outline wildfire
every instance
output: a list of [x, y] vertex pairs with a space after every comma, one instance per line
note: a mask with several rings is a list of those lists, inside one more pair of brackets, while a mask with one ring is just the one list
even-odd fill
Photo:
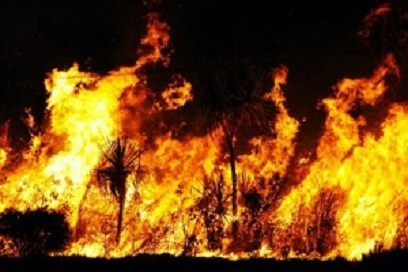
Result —
[[[120, 68], [104, 76], [82, 71], [77, 63], [65, 71], [54, 69], [44, 82], [49, 96], [47, 103], [47, 121], [40, 127], [27, 108], [25, 121], [31, 132], [30, 146], [17, 161], [9, 159], [15, 153], [8, 141], [8, 122], [0, 128], [1, 212], [11, 208], [21, 211], [38, 208], [45, 208], [65, 213], [72, 232], [69, 246], [62, 254], [115, 257], [145, 253], [165, 253], [204, 256], [221, 256], [234, 259], [253, 256], [284, 258], [288, 257], [321, 258], [343, 256], [349, 259], [359, 259], [364, 254], [379, 248], [388, 249], [406, 246], [408, 192], [407, 191], [408, 172], [404, 170], [408, 162], [408, 138], [408, 106], [400, 102], [389, 105], [388, 114], [377, 129], [368, 127], [369, 121], [363, 110], [357, 115], [351, 112], [357, 107], [374, 109], [400, 75], [397, 62], [390, 54], [369, 78], [342, 79], [334, 88], [334, 95], [321, 101], [327, 113], [324, 131], [319, 141], [315, 160], [301, 158], [298, 165], [308, 173], [292, 184], [289, 180], [289, 165], [294, 158], [299, 122], [291, 116], [285, 105], [284, 87], [289, 71], [284, 65], [272, 72], [273, 85], [270, 91], [265, 90], [262, 99], [276, 108], [276, 120], [269, 120], [268, 130], [274, 137], [263, 135], [254, 137], [248, 141], [250, 150], [235, 157], [227, 154], [224, 150], [226, 134], [221, 125], [204, 136], [189, 135], [179, 138], [168, 132], [151, 137], [143, 134], [142, 123], [160, 114], [176, 111], [194, 100], [193, 94], [194, 86], [181, 75], [174, 75], [174, 81], [160, 94], [154, 94], [147, 86], [143, 66], [154, 63], [169, 64], [171, 55], [165, 52], [169, 43], [169, 26], [156, 14], [149, 14], [146, 36], [142, 38], [139, 57], [134, 66]], [[106, 159], [115, 166], [103, 146], [116, 140], [118, 144], [123, 137], [136, 149], [132, 157], [132, 168], [121, 176], [124, 186], [113, 194], [103, 190], [98, 181], [98, 167], [107, 167]], [[238, 210], [236, 214], [231, 213], [233, 180], [228, 159], [235, 160], [238, 179]], [[123, 211], [123, 227], [117, 229], [116, 216]], [[375, 16], [388, 12], [388, 6], [384, 6]], [[120, 149], [111, 152], [119, 157]], [[117, 235], [118, 231], [122, 232], [120, 240]]]
[[[387, 89], [386, 84], [387, 77], [400, 75], [393, 58], [390, 54], [382, 65], [377, 69], [371, 78], [361, 79], [344, 79], [336, 87], [337, 92], [334, 98], [329, 98], [322, 100], [328, 115], [326, 120], [325, 131], [320, 140], [317, 150], [317, 160], [310, 165], [309, 174], [302, 182], [300, 186], [294, 189], [290, 193], [283, 201], [277, 212], [277, 218], [281, 217], [283, 224], [291, 225], [294, 220], [318, 220], [314, 235], [315, 239], [309, 247], [317, 248], [319, 243], [324, 243], [327, 238], [323, 232], [335, 232], [334, 240], [336, 245], [326, 248], [327, 254], [340, 255], [350, 258], [360, 258], [362, 253], [368, 252], [378, 246], [388, 249], [392, 248], [399, 226], [404, 220], [404, 213], [393, 214], [391, 207], [400, 207], [404, 201], [396, 198], [397, 191], [400, 190], [396, 176], [404, 175], [395, 163], [403, 164], [403, 156], [399, 158], [394, 152], [401, 152], [391, 146], [395, 141], [387, 134], [395, 128], [395, 112], [397, 107], [402, 113], [406, 111], [402, 105], [392, 105], [388, 116], [382, 126], [383, 135], [377, 139], [374, 135], [367, 133], [361, 137], [360, 131], [366, 124], [362, 115], [354, 119], [349, 112], [356, 103], [374, 106], [382, 96]], [[317, 213], [317, 218], [293, 218], [293, 211], [302, 209], [312, 213]], [[342, 195], [339, 199], [327, 200], [331, 196]], [[404, 125], [404, 117], [397, 121], [398, 125]], [[322, 207], [313, 207], [319, 200]], [[320, 230], [325, 224], [330, 230]], [[401, 129], [396, 135], [404, 136]], [[403, 181], [405, 177], [398, 177], [398, 180]], [[390, 169], [389, 164], [394, 165]]]
[[264, 99], [273, 102], [277, 110], [277, 115], [275, 123], [271, 130], [275, 132], [277, 136], [274, 140], [263, 136], [252, 139], [251, 141], [253, 153], [242, 157], [244, 167], [250, 168], [250, 172], [259, 174], [260, 176], [267, 177], [277, 173], [283, 177], [286, 173], [289, 162], [294, 153], [295, 146], [294, 139], [298, 130], [299, 122], [290, 116], [284, 105], [286, 99], [282, 90], [282, 86], [286, 84], [288, 72], [288, 68], [283, 66], [277, 69], [273, 72], [273, 77], [274, 85], [270, 91], [264, 95]]
[[0, 171], [2, 167], [3, 167], [7, 160], [7, 156], [10, 148], [9, 149], [7, 137], [8, 137], [9, 124], [8, 122], [1, 126], [0, 129]]
[[373, 27], [377, 24], [380, 19], [384, 19], [387, 15], [391, 13], [392, 10], [391, 5], [389, 2], [385, 2], [377, 7], [376, 9], [371, 10], [371, 11], [364, 19], [364, 23], [362, 28], [358, 33], [358, 35], [364, 38], [368, 38], [370, 35]]
[[173, 85], [172, 83], [169, 87], [169, 88], [162, 93], [162, 97], [166, 104], [165, 110], [174, 110], [184, 106], [187, 102], [192, 100], [193, 98], [191, 93], [192, 89], [192, 85], [179, 75], [175, 78]]

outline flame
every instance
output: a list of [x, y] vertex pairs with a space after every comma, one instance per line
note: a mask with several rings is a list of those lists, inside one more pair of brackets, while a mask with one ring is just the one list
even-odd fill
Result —
[[284, 105], [286, 99], [283, 93], [282, 86], [286, 85], [288, 72], [288, 68], [283, 66], [274, 70], [273, 77], [274, 85], [270, 91], [263, 96], [265, 100], [273, 102], [277, 110], [277, 116], [274, 125], [271, 130], [275, 132], [277, 136], [276, 139], [272, 139], [262, 136], [253, 138], [250, 143], [252, 146], [252, 152], [247, 156], [242, 156], [242, 164], [251, 170], [251, 172], [259, 174], [261, 176], [270, 176], [275, 173], [279, 173], [281, 176], [285, 175], [289, 163], [291, 158], [294, 154], [295, 147], [294, 138], [298, 130], [299, 122], [290, 116]]
[[363, 38], [367, 38], [371, 36], [371, 34], [373, 27], [377, 24], [380, 19], [385, 18], [392, 12], [391, 3], [387, 2], [385, 2], [369, 12], [369, 13], [364, 19], [362, 28], [358, 31], [358, 35]]
[[7, 122], [2, 126], [0, 126], [0, 171], [5, 164], [7, 160], [8, 153], [10, 152], [10, 147], [8, 142], [9, 122]]
[[177, 75], [174, 80], [174, 83], [170, 84], [169, 88], [162, 93], [162, 97], [166, 104], [165, 109], [168, 110], [174, 110], [184, 106], [187, 102], [192, 100], [193, 98], [191, 91], [192, 91], [192, 87], [191, 83], [187, 82], [181, 75]]
[[[315, 159], [310, 154], [299, 159], [295, 155], [299, 121], [289, 115], [284, 92], [289, 69], [283, 65], [272, 72], [273, 87], [262, 96], [276, 111], [276, 119], [268, 122], [268, 134], [248, 139], [249, 151], [236, 156], [240, 192], [238, 215], [230, 214], [232, 183], [227, 156], [224, 151], [225, 137], [223, 128], [217, 128], [207, 135], [188, 134], [180, 138], [174, 131], [148, 136], [143, 129], [144, 122], [155, 119], [158, 113], [163, 114], [183, 108], [188, 101], [193, 101], [193, 86], [182, 75], [174, 74], [172, 83], [158, 95], [149, 90], [143, 67], [149, 64], [169, 65], [171, 52], [168, 48], [170, 27], [156, 14], [147, 15], [147, 35], [142, 38], [138, 61], [132, 66], [119, 68], [104, 75], [81, 71], [78, 63], [65, 71], [55, 69], [48, 74], [44, 84], [48, 93], [46, 122], [42, 126], [37, 125], [30, 109], [26, 109], [24, 120], [31, 134], [29, 145], [17, 162], [11, 159], [15, 153], [8, 141], [8, 121], [0, 129], [0, 173], [5, 177], [0, 184], [0, 212], [8, 208], [23, 210], [45, 207], [65, 213], [73, 233], [69, 247], [63, 254], [70, 255], [117, 257], [142, 253], [165, 253], [201, 256], [219, 256], [235, 259], [253, 256], [283, 258], [291, 257], [310, 258], [327, 258], [343, 256], [349, 259], [359, 259], [364, 254], [379, 248], [386, 249], [406, 246], [408, 194], [406, 190], [408, 175], [404, 168], [407, 163], [408, 139], [404, 139], [408, 126], [408, 104], [392, 103], [388, 108], [388, 113], [378, 128], [369, 128], [370, 121], [363, 111], [357, 116], [352, 112], [357, 108], [377, 108], [393, 80], [401, 77], [398, 66], [392, 54], [387, 56], [369, 78], [342, 79], [334, 88], [334, 95], [321, 101], [327, 115], [323, 133], [319, 140]], [[104, 156], [103, 144], [125, 135], [138, 148], [139, 154], [131, 174], [127, 175], [122, 240], [115, 241], [116, 219], [119, 209], [115, 196], [104, 191], [98, 183], [96, 171]], [[307, 175], [297, 178], [289, 168], [293, 160], [298, 160], [297, 166]], [[233, 232], [237, 226], [240, 230], [239, 234]], [[290, 181], [291, 176], [298, 180]]]
[[170, 29], [168, 25], [160, 20], [160, 15], [157, 13], [149, 13], [147, 16], [148, 21], [147, 28], [147, 34], [141, 41], [142, 48], [147, 46], [150, 50], [149, 54], [144, 53], [138, 61], [138, 65], [143, 65], [147, 63], [155, 63], [161, 60], [165, 66], [168, 66], [170, 62], [170, 58], [169, 54], [164, 54], [163, 50], [167, 48], [170, 40], [170, 36], [169, 33]]
[[403, 135], [401, 126], [405, 126], [404, 106], [391, 106], [388, 117], [382, 125], [383, 135], [377, 140], [373, 134], [367, 134], [360, 138], [360, 130], [365, 124], [361, 118], [354, 119], [349, 113], [355, 103], [360, 103], [374, 106], [383, 95], [386, 90], [386, 78], [391, 75], [398, 76], [400, 72], [397, 68], [393, 57], [389, 54], [382, 65], [376, 70], [371, 78], [355, 79], [343, 79], [336, 87], [337, 92], [334, 98], [329, 98], [322, 100], [328, 115], [326, 120], [325, 131], [319, 142], [317, 150], [317, 160], [311, 164], [308, 176], [303, 180], [299, 187], [293, 189], [283, 201], [278, 210], [278, 214], [283, 224], [290, 225], [293, 219], [293, 211], [299, 210], [302, 205], [310, 209], [319, 193], [326, 189], [346, 195], [335, 212], [336, 222], [336, 232], [338, 247], [330, 249], [351, 259], [358, 258], [380, 245], [387, 249], [391, 249], [399, 226], [405, 214], [391, 212], [402, 204], [404, 200], [395, 197], [402, 191], [403, 181], [400, 185], [397, 180], [404, 181], [405, 177], [395, 177], [402, 175], [395, 163], [402, 163], [403, 158], [397, 155], [401, 150], [394, 149], [392, 135]]

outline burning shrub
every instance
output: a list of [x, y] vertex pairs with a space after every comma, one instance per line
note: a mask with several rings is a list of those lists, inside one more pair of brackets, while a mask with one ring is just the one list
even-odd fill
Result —
[[298, 210], [295, 215], [286, 235], [290, 236], [288, 247], [298, 254], [300, 255], [305, 254], [310, 256], [313, 253], [323, 256], [328, 253], [337, 246], [336, 233], [336, 228], [337, 224], [336, 217], [336, 213], [344, 198], [342, 191], [336, 187], [321, 187], [310, 203], [301, 203]]
[[105, 146], [101, 148], [103, 152], [104, 158], [103, 166], [97, 169], [97, 177], [101, 184], [107, 188], [109, 188], [109, 190], [118, 201], [119, 207], [116, 239], [119, 244], [120, 241], [120, 237], [122, 229], [124, 208], [125, 204], [125, 198], [127, 190], [127, 183], [126, 185], [127, 178], [135, 167], [136, 160], [141, 157], [141, 150], [138, 148], [125, 137], [120, 138], [118, 137], [115, 141], [107, 142]]
[[262, 239], [262, 224], [259, 219], [259, 218], [265, 207], [265, 202], [259, 190], [253, 185], [242, 181], [240, 188], [244, 210], [241, 215], [241, 222], [240, 226], [241, 230], [241, 237], [242, 242], [240, 243], [245, 251], [253, 251], [259, 249], [261, 245]]
[[[408, 246], [408, 215], [405, 215], [402, 220], [397, 230], [396, 237], [393, 246], [395, 248], [407, 248]], [[403, 211], [407, 211], [408, 209], [408, 204], [404, 201], [400, 206], [399, 208]]]
[[265, 221], [264, 215], [273, 211], [276, 207], [276, 203], [284, 183], [286, 183], [288, 179], [282, 177], [277, 173], [270, 178], [258, 177], [255, 182], [249, 180], [243, 175], [240, 183], [241, 203], [243, 209], [241, 213], [241, 220], [240, 224], [241, 234], [241, 242], [239, 243], [244, 251], [251, 252], [260, 249], [264, 237], [272, 237], [275, 227], [273, 222]]
[[224, 235], [224, 221], [227, 211], [227, 202], [230, 197], [230, 195], [225, 187], [223, 175], [221, 174], [218, 179], [212, 178], [206, 178], [203, 183], [203, 189], [202, 196], [199, 198], [195, 210], [200, 214], [203, 219], [207, 237], [207, 248], [210, 250], [222, 249], [222, 239]]
[[68, 224], [65, 220], [65, 216], [61, 213], [50, 211], [44, 209], [22, 212], [11, 209], [6, 211], [0, 215], [0, 236], [10, 239], [18, 252], [19, 256], [45, 255], [54, 252], [63, 250], [67, 246], [70, 236], [70, 232]]
[[184, 237], [185, 237], [184, 241], [183, 246], [182, 256], [196, 256], [198, 248], [197, 250], [197, 248], [200, 241], [199, 240], [195, 232], [196, 232], [196, 228], [197, 224], [196, 224], [191, 234], [185, 228], [184, 233]]
[[312, 212], [313, 212], [311, 225], [308, 230], [309, 235], [313, 237], [314, 243], [313, 248], [319, 253], [324, 255], [334, 248], [337, 242], [336, 239], [336, 213], [339, 203], [342, 201], [343, 197], [339, 188], [322, 188], [318, 193], [316, 199], [312, 208]]

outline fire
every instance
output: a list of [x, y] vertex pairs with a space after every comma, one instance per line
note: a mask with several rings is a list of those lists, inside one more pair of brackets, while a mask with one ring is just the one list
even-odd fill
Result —
[[7, 122], [2, 126], [0, 128], [0, 171], [2, 167], [3, 167], [7, 160], [8, 153], [10, 150], [8, 142], [8, 140], [9, 122]]
[[294, 139], [298, 130], [299, 122], [290, 116], [284, 105], [286, 99], [282, 90], [282, 86], [286, 84], [288, 73], [288, 68], [284, 66], [274, 70], [273, 77], [274, 85], [270, 91], [264, 95], [264, 99], [273, 102], [277, 110], [277, 115], [275, 123], [271, 130], [275, 132], [277, 136], [276, 139], [271, 139], [263, 136], [252, 139], [251, 142], [253, 152], [250, 155], [242, 157], [244, 167], [248, 168], [254, 173], [259, 173], [262, 177], [270, 176], [276, 173], [280, 174], [281, 176], [285, 175], [290, 160], [294, 153], [295, 146]]
[[380, 19], [386, 18], [387, 15], [391, 13], [392, 10], [391, 5], [389, 2], [385, 2], [377, 7], [376, 9], [371, 10], [371, 12], [364, 18], [364, 22], [363, 27], [359, 30], [358, 35], [364, 38], [368, 38], [371, 34], [372, 28], [377, 24]]
[[175, 77], [174, 84], [170, 84], [169, 89], [165, 90], [162, 94], [162, 97], [166, 104], [165, 109], [170, 110], [174, 110], [184, 106], [187, 102], [192, 100], [193, 98], [191, 91], [192, 91], [192, 85], [179, 75]]
[[168, 25], [160, 20], [159, 14], [155, 13], [148, 13], [147, 35], [141, 40], [142, 49], [144, 45], [149, 48], [151, 52], [142, 56], [138, 61], [138, 65], [143, 65], [147, 63], [154, 63], [160, 61], [162, 61], [166, 67], [170, 61], [169, 54], [163, 54], [163, 50], [167, 48], [170, 40], [170, 36], [169, 33], [170, 29]]
[[[264, 91], [262, 99], [276, 109], [276, 120], [268, 120], [267, 130], [275, 137], [265, 135], [255, 136], [247, 142], [249, 150], [234, 157], [239, 190], [237, 214], [231, 212], [232, 175], [230, 169], [231, 157], [224, 151], [226, 134], [221, 124], [206, 135], [188, 134], [180, 138], [176, 131], [147, 135], [143, 128], [144, 122], [180, 109], [194, 101], [194, 86], [179, 74], [173, 75], [173, 82], [158, 95], [148, 89], [144, 66], [153, 64], [170, 65], [169, 26], [155, 13], [147, 17], [147, 35], [142, 38], [138, 61], [132, 66], [120, 68], [105, 75], [83, 72], [77, 63], [65, 71], [55, 69], [48, 74], [44, 84], [48, 93], [46, 120], [42, 125], [37, 124], [27, 108], [25, 121], [31, 133], [31, 141], [18, 160], [12, 160], [16, 152], [8, 142], [8, 122], [0, 128], [1, 211], [11, 208], [21, 211], [43, 207], [65, 213], [72, 232], [69, 247], [60, 254], [117, 257], [142, 253], [165, 253], [201, 256], [221, 256], [233, 259], [254, 256], [284, 258], [288, 257], [323, 258], [343, 256], [349, 259], [358, 259], [370, 251], [406, 246], [407, 218], [406, 214], [408, 173], [404, 169], [407, 164], [408, 139], [404, 138], [408, 129], [408, 105], [401, 103], [390, 104], [387, 115], [376, 129], [368, 126], [371, 122], [362, 109], [355, 117], [355, 108], [375, 108], [400, 75], [397, 63], [391, 53], [369, 78], [343, 79], [334, 88], [334, 95], [321, 101], [327, 115], [323, 133], [319, 140], [315, 159], [308, 157], [296, 158], [296, 137], [301, 123], [290, 115], [284, 92], [289, 69], [283, 65], [272, 72], [273, 87]], [[124, 177], [123, 206], [118, 205], [118, 197], [104, 190], [98, 182], [98, 170], [107, 156], [103, 146], [117, 139], [124, 139], [138, 150], [132, 161], [132, 168]], [[123, 208], [122, 238], [118, 239], [116, 218]], [[294, 160], [299, 160], [297, 165], [306, 175], [296, 176], [289, 167]], [[376, 16], [388, 12], [385, 6]]]
[[[387, 249], [392, 248], [399, 226], [404, 221], [404, 213], [396, 212], [394, 215], [393, 210], [398, 210], [405, 200], [398, 192], [402, 192], [403, 185], [406, 178], [397, 165], [404, 165], [404, 159], [397, 147], [391, 135], [403, 135], [403, 128], [406, 124], [404, 114], [406, 110], [403, 106], [392, 105], [388, 116], [382, 126], [382, 136], [378, 139], [370, 133], [360, 137], [360, 131], [366, 124], [363, 115], [355, 119], [348, 113], [356, 103], [366, 104], [374, 106], [387, 90], [386, 83], [386, 77], [400, 75], [393, 58], [390, 54], [382, 65], [377, 69], [371, 78], [355, 79], [344, 79], [336, 87], [336, 94], [334, 98], [329, 98], [322, 100], [328, 115], [326, 120], [325, 131], [320, 140], [317, 150], [317, 160], [310, 165], [309, 174], [298, 187], [292, 190], [279, 207], [277, 218], [281, 217], [282, 223], [289, 225], [293, 222], [293, 212], [302, 208], [313, 210], [312, 206], [321, 192], [325, 190], [331, 190], [335, 194], [344, 195], [336, 210], [329, 212], [334, 212], [335, 222], [331, 231], [336, 230], [336, 239], [337, 247], [329, 248], [327, 254], [341, 255], [350, 258], [361, 258], [361, 254], [373, 250], [377, 245]], [[401, 119], [396, 120], [396, 113]], [[403, 143], [399, 148], [404, 149]]]

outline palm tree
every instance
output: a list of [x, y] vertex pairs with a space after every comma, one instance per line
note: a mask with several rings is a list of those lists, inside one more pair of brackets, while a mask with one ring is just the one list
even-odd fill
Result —
[[119, 209], [117, 223], [116, 241], [119, 243], [122, 229], [123, 213], [127, 188], [126, 187], [126, 182], [128, 177], [134, 169], [136, 160], [140, 157], [140, 150], [125, 137], [119, 138], [119, 137], [114, 141], [110, 142], [106, 141], [105, 145], [102, 149], [103, 155], [103, 160], [102, 165], [97, 171], [97, 177], [100, 183], [111, 192], [118, 202], [119, 204]]
[[231, 175], [232, 189], [232, 215], [237, 216], [237, 196], [238, 190], [237, 186], [236, 159], [236, 154], [235, 140], [239, 127], [244, 124], [257, 127], [266, 131], [268, 126], [267, 115], [268, 109], [273, 109], [273, 105], [267, 106], [268, 102], [263, 99], [265, 92], [269, 89], [267, 86], [268, 82], [266, 73], [259, 67], [244, 65], [231, 65], [226, 69], [221, 69], [211, 74], [205, 73], [201, 74], [196, 85], [195, 94], [195, 100], [197, 104], [197, 108], [201, 109], [201, 118], [204, 120], [207, 130], [212, 131], [220, 126], [223, 131], [228, 152]]

